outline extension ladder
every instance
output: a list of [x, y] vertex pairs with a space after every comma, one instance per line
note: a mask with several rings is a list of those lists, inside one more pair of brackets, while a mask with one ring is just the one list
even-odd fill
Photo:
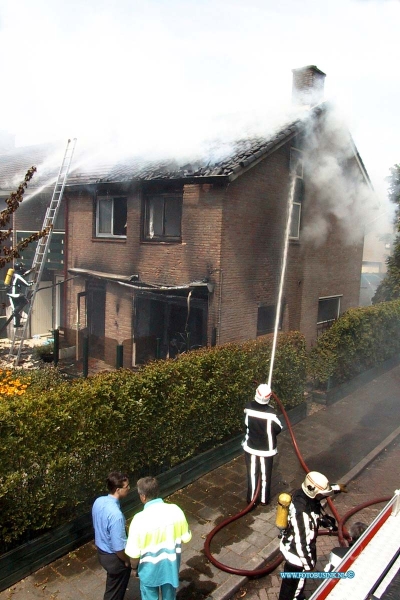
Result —
[[9, 358], [14, 360], [14, 365], [17, 366], [19, 362], [24, 339], [28, 328], [29, 320], [36, 296], [44, 270], [45, 263], [51, 240], [54, 222], [58, 214], [76, 144], [76, 138], [68, 140], [63, 160], [58, 175], [51, 200], [45, 214], [42, 230], [48, 231], [45, 236], [38, 240], [31, 270], [33, 272], [32, 285], [28, 298], [28, 304], [26, 310], [22, 308], [21, 317], [21, 327], [14, 329], [14, 334], [9, 354]]

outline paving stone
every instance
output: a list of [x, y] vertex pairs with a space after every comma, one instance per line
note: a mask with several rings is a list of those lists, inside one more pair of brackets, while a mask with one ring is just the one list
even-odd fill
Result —
[[258, 550], [259, 551], [263, 548], [269, 543], [269, 539], [261, 532], [256, 530], [253, 534], [249, 536], [246, 540], [250, 545], [254, 545]]
[[242, 540], [241, 540], [228, 545], [227, 544], [227, 548], [233, 552], [239, 555], [242, 555], [248, 552], [249, 548], [251, 545], [248, 541]]
[[198, 512], [199, 516], [207, 520], [212, 521], [221, 516], [221, 512], [217, 509], [206, 506]]

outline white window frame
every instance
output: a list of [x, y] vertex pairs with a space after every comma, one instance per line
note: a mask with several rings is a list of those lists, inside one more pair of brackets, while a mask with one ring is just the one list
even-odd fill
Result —
[[294, 212], [294, 207], [297, 206], [299, 207], [297, 221], [297, 234], [295, 235], [289, 235], [289, 239], [296, 240], [300, 239], [300, 232], [301, 212], [301, 207], [302, 209], [301, 203], [297, 202], [293, 202], [292, 213], [291, 225], [291, 229], [293, 228], [294, 218], [293, 220]]
[[[337, 319], [340, 315], [341, 301], [342, 296], [343, 298], [343, 294], [339, 294], [337, 295], [322, 297], [318, 298], [318, 308], [319, 306], [319, 302], [323, 300], [327, 300], [336, 299], [338, 300], [337, 313], [335, 318], [333, 319], [329, 319], [322, 321], [318, 321], [317, 319], [317, 325], [320, 325], [326, 323], [332, 322]], [[317, 318], [318, 320], [318, 315]]]
[[56, 275], [55, 278], [55, 300], [54, 323], [54, 328], [56, 329], [60, 328], [61, 324], [61, 295], [63, 292], [62, 287], [64, 286], [60, 285], [64, 282], [64, 276]]
[[[182, 194], [179, 192], [157, 192], [155, 193], [150, 193], [145, 195], [145, 204], [144, 229], [143, 233], [144, 237], [144, 241], [165, 242], [181, 242], [182, 238], [182, 224], [183, 202]], [[173, 199], [178, 200], [180, 204], [179, 209], [179, 232], [175, 235], [169, 235], [165, 233], [166, 213], [166, 203]], [[153, 199], [162, 199], [163, 203], [163, 212], [161, 216], [162, 219], [163, 233], [158, 235], [154, 234], [154, 224], [153, 226], [154, 216], [152, 202]]]
[[[96, 199], [96, 238], [113, 238], [126, 239], [126, 234], [113, 234], [114, 224], [114, 203], [120, 199], [126, 199], [126, 196], [108, 196], [98, 196]], [[111, 203], [110, 232], [100, 232], [100, 206], [102, 201], [106, 200]]]
[[[290, 173], [296, 173], [295, 178], [303, 180], [303, 151], [293, 147], [290, 147]], [[297, 202], [293, 201], [292, 216], [292, 223], [291, 227], [293, 226], [294, 206], [299, 206], [297, 224], [297, 235], [290, 235], [289, 231], [289, 239], [296, 240], [300, 239], [300, 230], [302, 207], [301, 202]]]

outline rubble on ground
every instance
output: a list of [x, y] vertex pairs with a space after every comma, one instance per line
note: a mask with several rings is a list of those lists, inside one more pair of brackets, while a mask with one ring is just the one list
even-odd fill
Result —
[[43, 363], [41, 359], [34, 356], [34, 347], [43, 344], [43, 340], [39, 339], [30, 339], [24, 340], [23, 347], [21, 351], [19, 366], [14, 366], [14, 359], [9, 357], [9, 354], [11, 346], [11, 340], [7, 338], [2, 339], [0, 339], [0, 369], [39, 369], [43, 367]]

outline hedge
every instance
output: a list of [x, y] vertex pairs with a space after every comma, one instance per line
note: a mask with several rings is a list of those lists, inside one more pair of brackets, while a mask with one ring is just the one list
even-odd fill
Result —
[[[52, 367], [46, 371], [18, 373], [19, 384], [13, 388], [24, 393], [3, 396], [0, 405], [0, 519], [2, 552], [87, 512], [96, 496], [104, 492], [104, 480], [108, 470], [124, 470], [132, 477], [161, 472], [244, 431], [243, 406], [253, 396], [256, 384], [268, 379], [271, 348], [270, 339], [201, 350], [182, 355], [176, 360], [156, 361], [147, 365], [136, 373], [128, 370], [120, 370], [70, 382], [66, 381]], [[302, 402], [306, 376], [306, 350], [303, 336], [295, 332], [279, 336], [273, 372], [273, 389], [288, 409]], [[12, 389], [9, 375], [3, 374], [8, 389]]]
[[308, 371], [310, 376], [314, 381], [316, 387], [333, 386], [348, 381], [359, 374], [382, 363], [400, 352], [400, 301], [396, 300], [367, 307], [354, 308], [347, 311], [318, 339], [317, 343], [310, 353]]

